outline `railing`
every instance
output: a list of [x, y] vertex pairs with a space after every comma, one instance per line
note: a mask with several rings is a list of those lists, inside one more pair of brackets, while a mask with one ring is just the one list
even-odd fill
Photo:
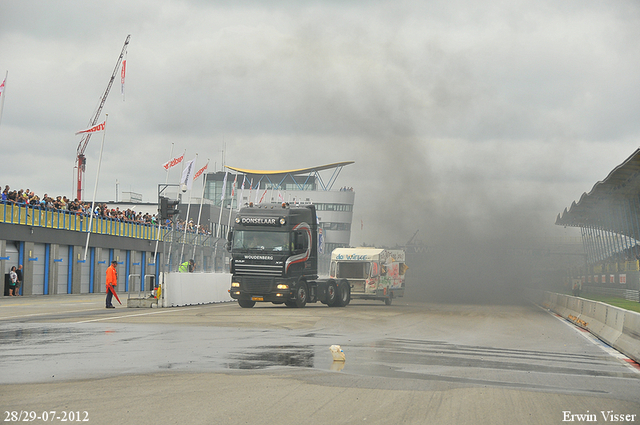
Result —
[[591, 268], [593, 274], [611, 273], [639, 271], [640, 269], [640, 260], [630, 260], [628, 261], [624, 261], [617, 263], [610, 263], [593, 265]]
[[627, 261], [623, 263], [620, 263], [619, 269], [622, 271], [626, 272], [633, 271], [638, 271], [639, 269], [639, 261], [637, 260], [630, 260], [632, 261]]
[[[73, 231], [87, 232], [89, 228], [90, 217], [81, 213], [46, 209], [35, 206], [11, 203], [0, 203], [0, 223], [23, 225]], [[142, 239], [155, 240], [158, 235], [158, 226], [148, 223], [124, 222], [116, 219], [94, 216], [91, 228], [91, 233], [116, 236], [121, 236]], [[161, 226], [160, 233], [160, 241], [169, 229]]]
[[622, 298], [626, 299], [631, 301], [640, 302], [640, 291], [636, 290], [623, 289], [611, 288], [604, 288], [589, 286], [582, 286], [582, 292], [606, 296], [610, 296]]
[[163, 239], [166, 243], [180, 244], [214, 247], [218, 239], [217, 239], [211, 235], [186, 231], [186, 234], [183, 229], [178, 229], [174, 230], [170, 229], [166, 229]]

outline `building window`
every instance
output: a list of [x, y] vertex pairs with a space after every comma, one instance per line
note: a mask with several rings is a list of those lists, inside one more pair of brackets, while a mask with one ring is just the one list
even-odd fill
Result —
[[326, 211], [347, 212], [352, 212], [352, 207], [354, 207], [350, 204], [335, 204], [323, 203], [320, 203], [316, 204], [316, 210], [319, 211]]
[[350, 228], [351, 224], [349, 223], [324, 222], [323, 222], [321, 225], [324, 230], [346, 231], [350, 231]]

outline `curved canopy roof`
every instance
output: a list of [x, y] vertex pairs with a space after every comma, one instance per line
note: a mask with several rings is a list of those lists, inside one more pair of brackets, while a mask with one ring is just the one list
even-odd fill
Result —
[[[580, 227], [598, 227], [617, 232], [626, 228], [628, 232], [630, 226], [623, 226], [621, 222], [625, 220], [617, 208], [626, 203], [625, 214], [629, 214], [629, 211], [640, 211], [637, 207], [640, 190], [640, 149], [637, 149], [632, 155], [621, 164], [612, 170], [605, 179], [596, 183], [590, 192], [583, 194], [578, 202], [573, 202], [569, 209], [558, 215], [556, 225]], [[632, 235], [639, 239], [639, 235]]]
[[225, 166], [227, 168], [234, 171], [245, 174], [252, 175], [282, 175], [287, 174], [296, 175], [312, 173], [321, 171], [331, 169], [342, 167], [354, 163], [354, 161], [345, 161], [318, 166], [299, 169], [287, 170], [273, 170], [269, 171], [265, 170], [254, 170], [238, 168], [237, 167]]

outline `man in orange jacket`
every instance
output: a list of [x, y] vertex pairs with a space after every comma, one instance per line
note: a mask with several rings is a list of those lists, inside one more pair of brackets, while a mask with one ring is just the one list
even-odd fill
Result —
[[117, 265], [117, 261], [113, 260], [111, 263], [110, 267], [107, 268], [106, 273], [106, 293], [107, 291], [106, 300], [106, 308], [115, 308], [112, 303], [112, 299], [114, 292], [114, 288], [117, 284], [117, 273], [116, 269]]

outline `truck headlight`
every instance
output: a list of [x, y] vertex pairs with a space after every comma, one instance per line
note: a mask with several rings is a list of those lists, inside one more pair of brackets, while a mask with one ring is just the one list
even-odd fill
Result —
[[240, 283], [238, 282], [232, 282], [231, 285], [232, 288], [238, 288], [240, 287]]
[[289, 285], [285, 284], [278, 284], [277, 287], [277, 289], [281, 290], [285, 290], [289, 289]]

